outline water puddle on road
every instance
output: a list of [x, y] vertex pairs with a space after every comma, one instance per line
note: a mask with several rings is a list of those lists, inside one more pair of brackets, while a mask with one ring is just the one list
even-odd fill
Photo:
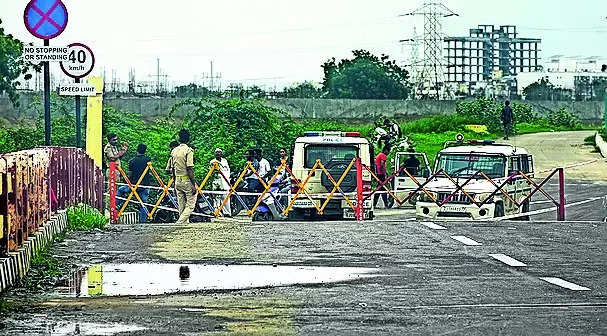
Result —
[[112, 335], [146, 330], [146, 328], [133, 325], [116, 324], [106, 323], [108, 324], [86, 323], [75, 323], [62, 322], [52, 326], [49, 326], [43, 335], [53, 336], [84, 335]]
[[298, 285], [305, 284], [321, 284], [342, 282], [377, 276], [378, 269], [368, 268], [342, 267], [275, 266], [269, 265], [208, 265], [186, 264], [106, 264], [85, 267], [73, 274], [64, 287], [60, 287], [58, 292], [63, 295], [79, 297], [109, 296], [153, 295], [210, 290], [230, 290]]

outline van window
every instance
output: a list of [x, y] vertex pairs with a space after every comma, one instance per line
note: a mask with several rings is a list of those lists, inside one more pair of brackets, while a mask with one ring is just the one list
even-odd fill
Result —
[[[472, 154], [440, 154], [437, 160], [437, 166], [436, 171], [443, 169], [452, 177], [469, 177], [473, 175], [478, 171], [482, 171], [491, 178], [499, 178], [504, 177], [505, 172], [506, 158], [502, 156], [494, 155], [479, 155], [470, 153]], [[481, 176], [477, 174], [476, 178], [481, 178]]]
[[358, 157], [358, 146], [323, 145], [308, 145], [305, 149], [305, 158], [304, 167], [309, 169], [313, 167], [317, 159], [319, 159], [323, 165], [327, 165], [328, 162], [332, 160], [337, 160], [350, 162], [354, 158]]
[[508, 175], [511, 175], [518, 172], [518, 171], [522, 170], [521, 167], [519, 157], [510, 157], [509, 160], [509, 170]]
[[521, 170], [525, 173], [532, 173], [533, 171], [533, 159], [531, 155], [522, 155], [521, 158]]

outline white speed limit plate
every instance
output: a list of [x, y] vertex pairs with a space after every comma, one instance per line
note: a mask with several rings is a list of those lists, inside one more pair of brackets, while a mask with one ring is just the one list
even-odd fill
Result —
[[73, 43], [68, 46], [68, 60], [60, 63], [61, 68], [65, 74], [73, 78], [82, 78], [88, 75], [94, 69], [95, 59], [93, 53], [89, 47], [81, 43]]

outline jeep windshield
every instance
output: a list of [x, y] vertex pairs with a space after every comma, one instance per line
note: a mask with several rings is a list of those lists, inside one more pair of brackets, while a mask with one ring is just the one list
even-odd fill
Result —
[[356, 158], [358, 155], [358, 146], [338, 145], [308, 145], [305, 149], [305, 168], [312, 168], [318, 159], [326, 166], [331, 161], [337, 161], [335, 160], [344, 161], [350, 163], [352, 159]]
[[[452, 177], [469, 177], [479, 171], [484, 172], [489, 178], [500, 178], [505, 177], [505, 157], [497, 155], [461, 154], [440, 154], [437, 160], [437, 166], [436, 171], [443, 169]], [[476, 178], [482, 178], [482, 175], [477, 175]]]

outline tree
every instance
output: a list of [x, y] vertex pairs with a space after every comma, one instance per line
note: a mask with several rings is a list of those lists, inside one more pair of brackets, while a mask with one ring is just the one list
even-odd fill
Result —
[[405, 69], [398, 66], [394, 60], [389, 60], [389, 56], [383, 54], [378, 57], [365, 50], [353, 50], [354, 59], [343, 59], [337, 64], [335, 58], [333, 58], [325, 62], [322, 66], [324, 72], [323, 89], [329, 98], [374, 99], [405, 99], [409, 96], [410, 88], [407, 81], [410, 74]]
[[573, 94], [572, 90], [560, 88], [556, 88], [547, 78], [542, 78], [536, 82], [531, 84], [523, 89], [523, 94], [527, 100], [571, 100]]
[[175, 87], [176, 92], [175, 95], [180, 98], [196, 98], [205, 97], [211, 94], [210, 90], [205, 87], [199, 86], [193, 83], [189, 83], [191, 84], [180, 86]]
[[308, 81], [303, 82], [291, 87], [285, 88], [279, 97], [286, 98], [320, 98], [322, 95], [322, 90], [317, 88], [313, 83]]
[[[13, 105], [19, 106], [17, 88], [21, 84], [18, 80], [22, 74], [26, 80], [32, 77], [28, 74], [29, 66], [21, 57], [23, 49], [23, 43], [9, 34], [5, 34], [4, 29], [0, 26], [0, 94], [5, 93], [8, 95]], [[0, 19], [0, 25], [2, 22]]]

